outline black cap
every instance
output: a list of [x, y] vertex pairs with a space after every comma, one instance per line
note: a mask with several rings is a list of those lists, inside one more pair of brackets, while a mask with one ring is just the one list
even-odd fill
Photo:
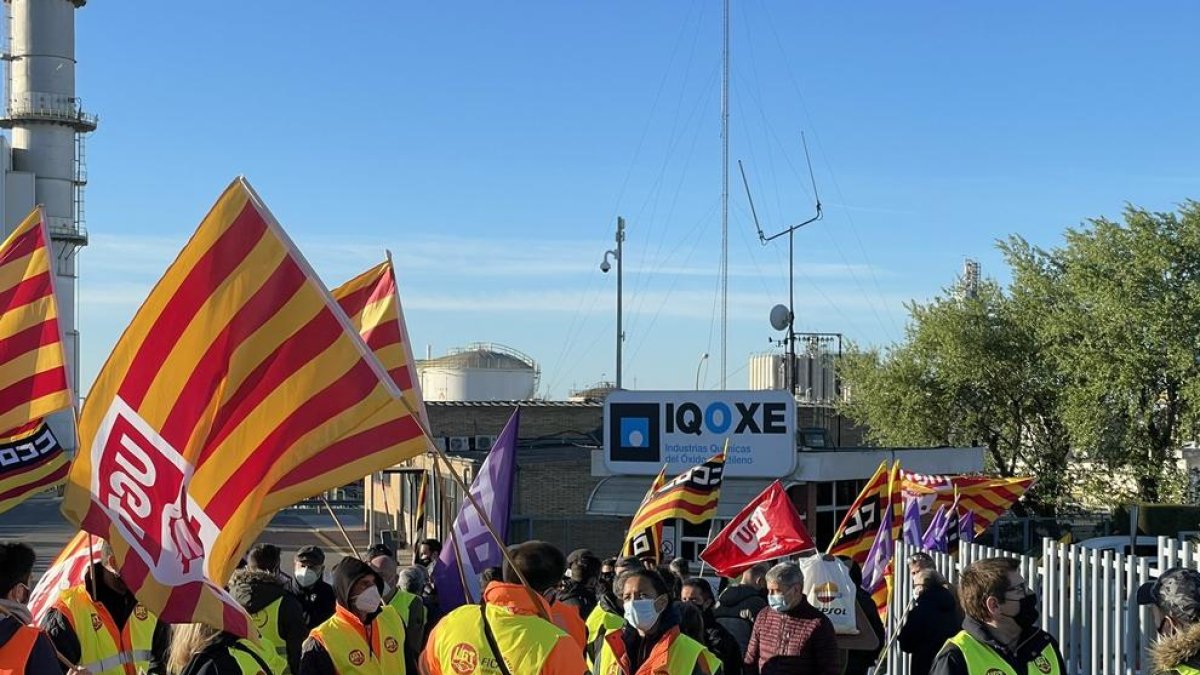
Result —
[[316, 546], [311, 545], [300, 548], [295, 557], [297, 561], [312, 565], [323, 565], [325, 561], [325, 555], [322, 549]]
[[1156, 581], [1143, 583], [1138, 589], [1136, 598], [1138, 605], [1155, 605], [1166, 615], [1191, 623], [1200, 622], [1200, 572], [1190, 568], [1176, 567], [1163, 572]]
[[643, 567], [641, 559], [635, 556], [624, 556], [617, 559], [615, 567], [630, 568], [641, 568]]
[[376, 557], [394, 557], [394, 552], [386, 544], [378, 543], [371, 546], [366, 557], [368, 561]]

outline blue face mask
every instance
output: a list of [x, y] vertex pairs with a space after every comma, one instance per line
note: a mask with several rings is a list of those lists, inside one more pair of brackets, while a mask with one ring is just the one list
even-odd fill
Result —
[[625, 602], [624, 607], [624, 617], [628, 623], [642, 632], [650, 630], [657, 622], [661, 612], [655, 608], [655, 599], [639, 599]]
[[783, 594], [772, 594], [768, 596], [768, 603], [770, 608], [778, 612], [785, 612], [790, 607]]

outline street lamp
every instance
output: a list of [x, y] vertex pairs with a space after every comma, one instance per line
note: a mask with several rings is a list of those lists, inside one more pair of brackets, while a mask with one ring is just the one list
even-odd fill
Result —
[[703, 353], [698, 363], [696, 371], [695, 385], [695, 389], [699, 391], [700, 378], [700, 374], [701, 368], [705, 361], [708, 359], [709, 355], [708, 353]]
[[622, 253], [624, 237], [625, 220], [618, 216], [616, 235], [616, 249], [606, 251], [600, 266], [601, 273], [607, 273], [613, 268], [608, 259], [611, 255], [616, 261], [617, 289], [616, 315], [617, 319], [616, 336], [616, 365], [615, 386], [618, 390], [622, 389], [622, 344], [625, 337], [622, 325], [622, 265], [623, 257]]

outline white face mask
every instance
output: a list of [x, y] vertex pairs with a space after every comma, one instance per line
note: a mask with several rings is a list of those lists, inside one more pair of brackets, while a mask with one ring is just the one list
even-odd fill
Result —
[[655, 606], [655, 599], [638, 599], [624, 602], [624, 617], [634, 627], [644, 632], [649, 630], [656, 624], [661, 613]]
[[296, 567], [294, 576], [298, 584], [302, 587], [309, 587], [316, 583], [320, 576], [319, 572], [315, 569], [307, 567]]
[[364, 613], [372, 613], [379, 609], [382, 604], [382, 598], [379, 590], [376, 586], [372, 585], [358, 595], [354, 600], [355, 609]]

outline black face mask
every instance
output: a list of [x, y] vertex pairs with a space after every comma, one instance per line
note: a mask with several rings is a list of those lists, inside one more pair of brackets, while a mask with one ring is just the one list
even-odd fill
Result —
[[430, 556], [417, 556], [417, 563], [423, 566], [427, 566], [432, 560]]
[[1018, 612], [1013, 618], [1014, 621], [1023, 631], [1036, 626], [1039, 618], [1038, 599], [1036, 594], [1030, 593], [1020, 600], [1019, 604], [1020, 608]]
[[615, 574], [611, 573], [603, 573], [599, 575], [599, 582], [603, 585], [610, 587], [615, 579]]

